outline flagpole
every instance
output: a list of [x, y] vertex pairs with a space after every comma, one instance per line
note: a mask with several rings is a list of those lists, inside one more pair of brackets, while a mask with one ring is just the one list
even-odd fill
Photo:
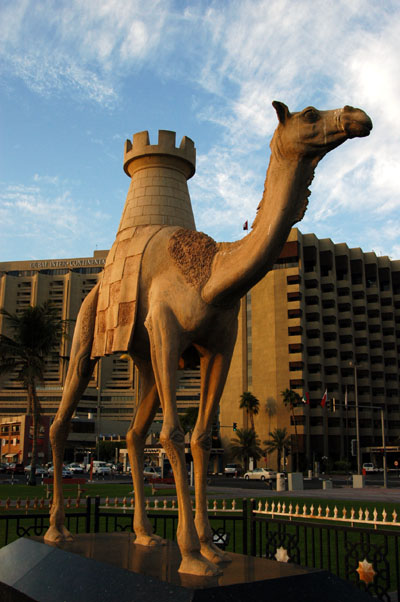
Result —
[[361, 476], [361, 463], [360, 444], [359, 421], [358, 393], [357, 378], [357, 366], [356, 362], [350, 361], [350, 365], [354, 370], [354, 376], [355, 398], [355, 407], [356, 429], [356, 434], [357, 456], [357, 474]]

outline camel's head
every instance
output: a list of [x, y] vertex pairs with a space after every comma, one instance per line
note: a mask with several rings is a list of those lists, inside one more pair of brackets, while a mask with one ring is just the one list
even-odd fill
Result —
[[291, 113], [286, 105], [282, 102], [274, 101], [273, 105], [278, 115], [279, 123], [274, 140], [278, 145], [278, 151], [282, 156], [299, 160], [304, 157], [312, 160], [316, 163], [327, 153], [350, 138], [368, 136], [372, 128], [372, 121], [364, 111], [346, 105], [341, 109], [322, 111], [310, 106], [299, 112]]

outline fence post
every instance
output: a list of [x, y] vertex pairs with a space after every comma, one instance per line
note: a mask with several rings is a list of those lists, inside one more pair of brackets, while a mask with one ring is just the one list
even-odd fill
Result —
[[95, 498], [95, 502], [94, 507], [95, 507], [94, 512], [94, 532], [97, 533], [99, 532], [99, 512], [100, 500], [100, 496], [96, 496]]
[[248, 522], [249, 518], [248, 513], [248, 506], [247, 499], [244, 498], [242, 502], [242, 553], [247, 556], [248, 550]]
[[86, 496], [86, 512], [85, 525], [86, 533], [90, 533], [91, 529], [91, 498], [90, 496]]
[[256, 500], [252, 498], [250, 501], [251, 502], [250, 513], [250, 555], [255, 556], [256, 556], [256, 523], [254, 519], [254, 513], [256, 509]]

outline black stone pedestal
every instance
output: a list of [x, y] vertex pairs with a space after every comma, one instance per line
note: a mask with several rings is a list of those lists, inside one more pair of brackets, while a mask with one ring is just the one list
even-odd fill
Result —
[[39, 602], [97, 602], [101, 601], [136, 602], [164, 602], [168, 601], [225, 602], [257, 601], [278, 602], [290, 601], [301, 602], [367, 602], [373, 600], [370, 596], [326, 571], [312, 570], [293, 565], [231, 553], [232, 562], [224, 565], [222, 577], [202, 578], [178, 573], [180, 554], [176, 544], [171, 542], [164, 546], [149, 548], [134, 545], [134, 536], [129, 533], [113, 534], [92, 534], [78, 535], [73, 542], [60, 545], [48, 545], [37, 539], [20, 539], [0, 550], [0, 601], [5, 602], [25, 602], [31, 600]]

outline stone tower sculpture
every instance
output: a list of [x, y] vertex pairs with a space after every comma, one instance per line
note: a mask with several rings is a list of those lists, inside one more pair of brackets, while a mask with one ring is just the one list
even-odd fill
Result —
[[[179, 149], [175, 148], [172, 133], [160, 132], [159, 145], [149, 146], [146, 132], [135, 136], [132, 147], [127, 143], [124, 166], [132, 181], [117, 237], [108, 257], [101, 280], [84, 300], [76, 323], [67, 376], [61, 403], [51, 429], [54, 466], [54, 497], [46, 540], [55, 541], [72, 538], [65, 526], [61, 471], [64, 451], [70, 419], [87, 385], [98, 357], [116, 351], [129, 353], [138, 367], [142, 384], [137, 412], [126, 436], [135, 493], [134, 530], [137, 544], [149, 546], [162, 544], [161, 538], [154, 534], [146, 514], [142, 473], [145, 436], [160, 404], [163, 412], [163, 425], [160, 438], [174, 471], [179, 510], [177, 540], [182, 558], [179, 572], [197, 575], [218, 575], [221, 564], [230, 557], [214, 545], [208, 518], [206, 494], [207, 469], [211, 446], [211, 429], [225, 382], [236, 338], [240, 298], [271, 269], [294, 223], [302, 218], [307, 205], [310, 184], [317, 164], [326, 154], [350, 138], [368, 136], [372, 127], [371, 119], [362, 111], [348, 106], [332, 111], [320, 111], [312, 107], [293, 113], [282, 102], [273, 102], [279, 123], [271, 142], [271, 156], [263, 195], [251, 232], [238, 242], [218, 244], [205, 234], [195, 231], [186, 182], [194, 172], [194, 146], [189, 139], [184, 139]], [[201, 386], [198, 419], [190, 441], [195, 470], [196, 511], [194, 520], [190, 499], [184, 449], [184, 435], [179, 423], [176, 401], [177, 368], [196, 353], [200, 364]]]

